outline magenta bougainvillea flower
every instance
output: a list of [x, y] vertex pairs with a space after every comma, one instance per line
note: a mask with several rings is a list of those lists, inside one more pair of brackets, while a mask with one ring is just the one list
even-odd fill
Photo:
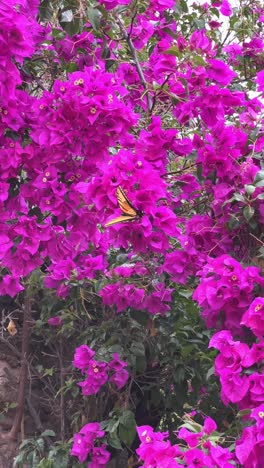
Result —
[[256, 77], [256, 81], [258, 85], [258, 89], [259, 91], [263, 91], [264, 93], [264, 71], [261, 71], [257, 73]]
[[255, 267], [248, 267], [244, 269], [241, 264], [227, 255], [223, 255], [215, 259], [210, 259], [201, 273], [202, 279], [193, 296], [202, 308], [202, 314], [207, 322], [208, 326], [216, 326], [219, 320], [219, 311], [223, 313], [222, 325], [234, 331], [241, 331], [240, 323], [243, 315], [246, 311], [253, 297], [253, 291], [256, 284], [263, 285], [263, 279], [260, 275], [260, 270]]
[[123, 368], [127, 367], [127, 363], [125, 361], [121, 361], [119, 357], [118, 353], [113, 353], [113, 360], [109, 362], [108, 366], [109, 370], [112, 370], [113, 372], [112, 376], [110, 377], [109, 381], [114, 383], [118, 389], [121, 389], [125, 384], [129, 377], [129, 375], [128, 371]]
[[107, 364], [104, 362], [99, 362], [95, 360], [90, 360], [87, 368], [85, 372], [86, 376], [85, 381], [77, 383], [82, 389], [83, 395], [90, 395], [98, 393], [101, 387], [107, 382], [108, 378], [107, 371], [106, 373], [107, 368]]
[[113, 353], [113, 359], [109, 363], [102, 361], [98, 361], [94, 359], [95, 353], [93, 350], [86, 345], [81, 345], [80, 347], [76, 348], [74, 358], [73, 364], [76, 368], [80, 369], [85, 376], [86, 377], [84, 381], [77, 383], [82, 389], [83, 395], [89, 395], [96, 394], [107, 381], [114, 383], [117, 388], [120, 389], [125, 385], [129, 377], [129, 372], [124, 368], [127, 367], [127, 362], [121, 360], [118, 353]]
[[89, 464], [89, 468], [104, 468], [107, 464], [110, 458], [110, 454], [105, 448], [105, 444], [104, 444], [99, 447], [93, 447], [91, 456], [92, 458], [90, 463]]
[[1, 279], [0, 284], [0, 294], [4, 296], [4, 295], [8, 295], [11, 297], [15, 297], [16, 293], [17, 294], [25, 288], [20, 284], [20, 278], [18, 277], [13, 276], [9, 275], [6, 275]]
[[105, 432], [100, 429], [100, 424], [96, 422], [94, 423], [89, 423], [82, 427], [79, 433], [74, 435], [74, 440], [73, 445], [71, 451], [71, 455], [77, 456], [81, 464], [87, 459], [88, 455], [92, 452], [94, 458], [99, 460], [105, 459], [107, 462], [107, 454], [109, 453], [104, 450], [104, 446], [103, 445], [101, 454], [99, 448], [94, 447], [95, 440], [104, 436]]
[[81, 345], [81, 346], [75, 349], [74, 359], [73, 364], [75, 367], [83, 371], [87, 369], [92, 358], [94, 357], [95, 353], [93, 350], [86, 345]]
[[258, 431], [257, 425], [250, 427], [246, 427], [243, 431], [242, 436], [236, 445], [236, 455], [240, 464], [245, 468], [249, 468], [253, 466], [257, 467], [260, 462], [263, 458], [264, 452], [264, 444], [263, 433]]
[[63, 321], [60, 316], [55, 316], [48, 319], [48, 324], [52, 326], [61, 326], [63, 323]]
[[249, 308], [244, 314], [241, 321], [241, 324], [245, 325], [252, 330], [253, 333], [258, 337], [263, 337], [264, 333], [264, 298], [262, 297], [258, 297], [254, 299]]
[[[219, 445], [215, 446], [210, 440], [210, 436], [217, 428], [216, 423], [210, 418], [206, 418], [204, 424], [200, 432], [192, 432], [184, 428], [179, 430], [178, 437], [185, 440], [187, 447], [183, 447], [183, 445], [172, 445], [168, 440], [168, 433], [154, 432], [150, 426], [141, 426], [136, 428], [141, 442], [140, 447], [136, 450], [139, 456], [146, 466], [152, 466], [156, 467], [160, 466], [178, 468], [185, 462], [186, 466], [194, 468], [197, 466], [214, 468], [216, 466], [230, 468], [235, 465], [232, 464], [233, 456], [228, 449], [224, 448]], [[202, 442], [203, 450], [197, 447]]]

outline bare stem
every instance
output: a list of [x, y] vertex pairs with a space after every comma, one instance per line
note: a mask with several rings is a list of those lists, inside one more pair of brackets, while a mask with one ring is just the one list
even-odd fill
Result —
[[60, 411], [61, 431], [61, 438], [63, 442], [65, 439], [65, 398], [64, 393], [62, 390], [63, 386], [64, 388], [65, 380], [65, 372], [63, 358], [64, 349], [63, 344], [63, 339], [61, 335], [60, 340], [59, 358], [60, 366], [60, 386], [61, 390], [60, 397]]
[[27, 296], [25, 300], [24, 317], [23, 323], [22, 338], [21, 365], [17, 402], [16, 412], [12, 427], [9, 434], [9, 439], [15, 440], [18, 434], [21, 427], [22, 418], [23, 418], [26, 395], [27, 380], [28, 372], [28, 362], [29, 346], [31, 327], [30, 328], [31, 316], [31, 298]]
[[120, 28], [127, 43], [129, 48], [139, 76], [140, 78], [141, 83], [143, 86], [146, 92], [146, 96], [147, 102], [148, 113], [151, 113], [152, 107], [153, 106], [152, 99], [149, 93], [148, 86], [148, 84], [144, 76], [144, 74], [138, 59], [137, 53], [132, 40], [130, 36], [127, 32], [125, 28], [120, 19], [117, 19], [117, 22]]

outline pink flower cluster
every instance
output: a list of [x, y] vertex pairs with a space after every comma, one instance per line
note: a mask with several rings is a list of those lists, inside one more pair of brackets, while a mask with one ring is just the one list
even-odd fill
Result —
[[78, 457], [81, 464], [86, 461], [88, 456], [90, 456], [89, 468], [104, 468], [109, 460], [110, 458], [110, 453], [105, 449], [105, 445], [103, 444], [100, 446], [94, 446], [98, 439], [104, 436], [105, 432], [100, 429], [100, 425], [97, 421], [93, 423], [89, 423], [82, 427], [79, 433], [75, 434], [73, 444], [71, 451], [71, 455]]
[[146, 309], [149, 313], [154, 315], [157, 314], [165, 315], [170, 309], [169, 302], [170, 304], [173, 290], [166, 288], [163, 283], [156, 283], [149, 294], [147, 296], [143, 288], [136, 288], [134, 284], [128, 284], [120, 281], [120, 282], [109, 284], [99, 291], [105, 305], [116, 306], [116, 312], [119, 313], [131, 307], [135, 310], [141, 310]]
[[1, 51], [0, 64], [0, 135], [2, 135], [6, 127], [8, 127], [16, 131], [20, 129], [24, 124], [24, 115], [30, 113], [30, 104], [31, 100], [27, 93], [21, 90], [15, 88], [23, 83], [17, 65], [16, 64], [22, 65], [25, 58], [31, 57], [36, 47], [42, 38], [42, 29], [36, 21], [35, 17], [37, 13], [38, 4], [38, 0], [22, 1], [13, 0], [9, 1], [3, 0], [0, 6], [0, 18], [1, 22], [0, 39], [0, 47]]
[[263, 338], [264, 334], [264, 298], [262, 297], [256, 297], [250, 305], [248, 309], [243, 315], [242, 319], [241, 324], [244, 325], [249, 328], [253, 332], [255, 336], [259, 338]]
[[210, 346], [219, 350], [219, 354], [216, 358], [215, 363], [215, 370], [217, 375], [219, 375], [221, 384], [221, 397], [224, 403], [228, 404], [229, 402], [236, 403], [241, 409], [252, 408], [262, 403], [263, 399], [264, 378], [263, 374], [262, 363], [264, 356], [264, 340], [262, 339], [259, 343], [255, 343], [250, 347], [245, 343], [233, 340], [230, 331], [223, 330], [214, 335], [210, 342]]
[[179, 468], [183, 467], [194, 468], [200, 467], [215, 468], [231, 468], [234, 466], [232, 462], [233, 457], [229, 450], [209, 440], [212, 435], [212, 440], [217, 427], [214, 421], [210, 418], [206, 418], [200, 432], [191, 432], [185, 428], [180, 429], [178, 433], [178, 438], [184, 440], [187, 445], [186, 448], [178, 444], [172, 445], [168, 438], [168, 432], [156, 432], [149, 426], [141, 426], [137, 428], [138, 435], [140, 439], [141, 443], [137, 450], [140, 460], [145, 463], [141, 467], [152, 468]]
[[[108, 381], [115, 384], [119, 391], [124, 386], [129, 376], [128, 372], [123, 368], [127, 366], [127, 363], [120, 360], [118, 353], [113, 353], [113, 359], [110, 363], [94, 360], [95, 352], [86, 345], [82, 345], [76, 349], [73, 363], [76, 368], [81, 370], [86, 376], [86, 379], [78, 384], [82, 389], [82, 395], [88, 395], [97, 394], [103, 385]], [[100, 429], [100, 424], [96, 422], [87, 424], [75, 435], [71, 451], [71, 455], [78, 457], [79, 461], [82, 463], [87, 460], [88, 455], [90, 459], [89, 467], [96, 468], [105, 467], [110, 458], [110, 453], [105, 449], [106, 445], [95, 446], [97, 439], [102, 438], [106, 433]]]
[[82, 389], [82, 395], [90, 395], [98, 393], [102, 386], [108, 381], [115, 384], [115, 385], [119, 391], [124, 386], [128, 379], [129, 375], [128, 371], [123, 368], [127, 367], [127, 363], [120, 360], [118, 353], [113, 353], [113, 360], [108, 363], [103, 361], [98, 361], [94, 359], [95, 353], [93, 350], [86, 345], [81, 345], [80, 347], [76, 348], [74, 358], [73, 364], [76, 368], [81, 370], [86, 377], [84, 381], [77, 383]]
[[264, 407], [263, 403], [264, 387], [264, 375], [263, 371], [264, 353], [263, 307], [264, 301], [262, 297], [257, 297], [253, 301], [247, 308], [241, 318], [241, 324], [249, 327], [258, 339], [258, 343], [253, 343], [251, 346], [238, 340], [234, 340], [229, 330], [223, 330], [215, 334], [210, 342], [210, 346], [215, 348], [220, 352], [215, 361], [215, 372], [219, 376], [221, 385], [221, 398], [226, 405], [229, 403], [236, 403], [240, 409], [252, 409], [250, 418], [254, 419], [256, 423], [243, 429], [242, 436], [236, 443], [236, 457], [243, 467], [248, 468], [255, 466], [259, 466], [259, 461], [263, 459], [264, 453]]
[[[256, 267], [250, 266], [245, 268], [237, 261], [228, 255], [223, 255], [213, 259], [209, 259], [199, 274], [201, 278], [200, 282], [193, 295], [193, 297], [198, 303], [202, 309], [202, 314], [208, 327], [227, 328], [236, 333], [241, 333], [241, 319], [244, 317], [244, 324], [251, 323], [251, 328], [255, 326], [257, 314], [261, 316], [262, 302], [254, 301], [246, 315], [242, 316], [247, 310], [251, 303], [254, 297], [255, 288], [258, 286], [264, 287], [264, 278], [260, 274], [260, 270]], [[261, 324], [261, 318], [257, 323]]]
[[260, 465], [262, 462], [264, 455], [264, 404], [255, 407], [251, 413], [250, 417], [255, 420], [255, 424], [253, 426], [244, 428], [241, 438], [236, 444], [236, 454], [237, 458], [243, 467], [248, 468], [261, 466]]

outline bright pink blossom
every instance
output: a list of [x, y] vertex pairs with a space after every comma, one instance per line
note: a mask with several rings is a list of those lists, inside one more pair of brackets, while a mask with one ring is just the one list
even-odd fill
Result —
[[241, 321], [241, 324], [245, 325], [251, 329], [254, 334], [258, 337], [263, 337], [264, 333], [264, 298], [258, 297], [254, 299], [249, 308], [244, 314]]

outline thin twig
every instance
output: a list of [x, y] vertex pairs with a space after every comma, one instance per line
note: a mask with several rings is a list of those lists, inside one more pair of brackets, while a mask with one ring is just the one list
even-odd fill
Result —
[[141, 83], [146, 91], [146, 95], [148, 112], [151, 113], [152, 105], [152, 101], [151, 97], [149, 93], [148, 84], [145, 78], [140, 64], [138, 58], [137, 53], [131, 38], [127, 32], [125, 28], [120, 19], [117, 19], [117, 22], [129, 47], [130, 51], [136, 67]]
[[197, 165], [196, 164], [197, 163], [192, 164], [184, 168], [184, 166], [182, 169], [174, 171], [168, 172], [164, 174], [163, 174], [159, 177], [166, 177], [171, 175], [182, 174], [182, 172], [188, 170], [193, 167]]
[[4, 338], [0, 336], [0, 342], [4, 343], [12, 352], [16, 357], [21, 358], [21, 354], [19, 350], [12, 345], [9, 341]]
[[157, 93], [155, 92], [153, 99], [151, 110], [151, 114], [154, 110], [154, 109], [156, 102], [157, 97], [161, 94], [162, 94], [163, 89], [166, 84], [169, 80], [173, 73], [171, 73], [168, 75], [167, 76], [162, 84], [159, 88]]

